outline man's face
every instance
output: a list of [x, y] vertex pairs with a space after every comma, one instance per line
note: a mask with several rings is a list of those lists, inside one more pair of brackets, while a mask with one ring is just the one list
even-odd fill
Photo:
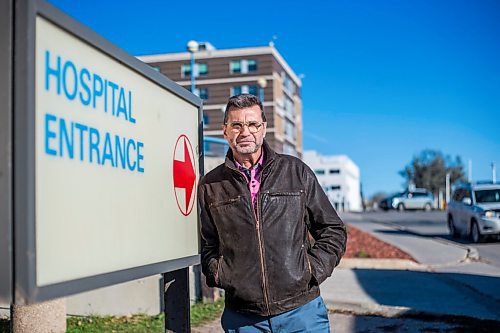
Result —
[[[233, 152], [242, 155], [250, 155], [258, 152], [262, 145], [266, 132], [266, 125], [263, 121], [260, 106], [255, 105], [247, 108], [237, 109], [232, 109], [229, 111], [226, 125], [223, 125], [224, 138], [227, 140]], [[257, 132], [253, 133], [249, 130], [249, 126], [242, 126], [239, 132], [234, 129], [235, 128], [230, 125], [236, 123], [258, 123], [262, 125]]]

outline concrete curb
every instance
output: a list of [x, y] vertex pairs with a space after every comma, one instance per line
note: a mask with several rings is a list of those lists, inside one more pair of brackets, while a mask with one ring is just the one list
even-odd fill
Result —
[[343, 258], [340, 263], [335, 269], [379, 269], [402, 270], [429, 271], [429, 267], [425, 265], [406, 259], [383, 259], [349, 258]]
[[463, 261], [469, 260], [476, 261], [480, 260], [479, 254], [476, 248], [471, 246], [461, 245], [456, 243], [440, 237], [430, 236], [414, 231], [404, 226], [397, 224], [378, 221], [371, 219], [365, 219], [366, 221], [377, 224], [383, 225], [390, 228], [410, 234], [421, 237], [431, 238], [436, 241], [459, 248], [466, 251], [466, 255]]
[[400, 317], [409, 312], [413, 309], [406, 307], [392, 306], [388, 306], [370, 303], [358, 303], [336, 302], [326, 302], [327, 307], [329, 312], [338, 313], [347, 313], [357, 315], [374, 315], [386, 317]]

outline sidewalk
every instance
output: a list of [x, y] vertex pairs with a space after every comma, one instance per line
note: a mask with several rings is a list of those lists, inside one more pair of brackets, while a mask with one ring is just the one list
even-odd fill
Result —
[[348, 215], [343, 217], [346, 221], [386, 242], [398, 247], [411, 255], [420, 262], [420, 265], [402, 261], [366, 259], [360, 260], [344, 259], [331, 278], [327, 279], [321, 286], [322, 295], [331, 310], [361, 314], [377, 314], [385, 316], [404, 316], [421, 314], [436, 316], [462, 316], [480, 319], [500, 320], [500, 268], [470, 259], [475, 250], [448, 242], [419, 236], [412, 233], [403, 232], [382, 224], [363, 221], [359, 215]]

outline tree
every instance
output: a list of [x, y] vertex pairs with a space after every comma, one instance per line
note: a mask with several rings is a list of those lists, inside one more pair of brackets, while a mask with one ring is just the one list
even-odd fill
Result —
[[366, 206], [368, 207], [375, 208], [379, 205], [381, 201], [387, 197], [388, 195], [387, 193], [382, 191], [377, 191], [379, 192], [374, 193], [370, 199], [367, 202]]
[[450, 172], [450, 184], [452, 184], [465, 181], [464, 168], [460, 157], [456, 156], [454, 160], [448, 155], [444, 156], [441, 151], [433, 150], [423, 150], [419, 155], [414, 156], [412, 160], [399, 174], [406, 179], [406, 186], [413, 184], [419, 188], [425, 188], [430, 191], [435, 195], [439, 194], [439, 190], [445, 188], [446, 178], [446, 174]]

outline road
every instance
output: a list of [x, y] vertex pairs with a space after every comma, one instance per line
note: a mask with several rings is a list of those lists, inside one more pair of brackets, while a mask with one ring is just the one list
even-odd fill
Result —
[[395, 226], [400, 228], [423, 236], [436, 238], [464, 246], [471, 246], [477, 249], [480, 259], [497, 267], [500, 267], [500, 241], [488, 241], [483, 243], [475, 244], [467, 239], [454, 239], [450, 237], [446, 222], [446, 213], [435, 211], [431, 212], [411, 211], [405, 212], [389, 211], [387, 212], [379, 211], [377, 212], [371, 212], [360, 214], [364, 220]]
[[[470, 243], [463, 241], [457, 242], [448, 237], [443, 212], [409, 212], [405, 213], [393, 212], [374, 212], [361, 214], [340, 214], [344, 221], [406, 251], [421, 263], [415, 267], [398, 266], [401, 263], [386, 263], [390, 266], [378, 267], [372, 266], [371, 259], [361, 259], [367, 266], [362, 265], [358, 262], [352, 266], [337, 267], [332, 276], [321, 284], [321, 293], [330, 311], [330, 322], [333, 332], [357, 333], [400, 332], [469, 332], [473, 333], [500, 332], [500, 268], [482, 261], [466, 259]], [[485, 257], [496, 259], [499, 243], [487, 243], [480, 246]], [[214, 333], [222, 332], [219, 321], [215, 320], [193, 332]]]

